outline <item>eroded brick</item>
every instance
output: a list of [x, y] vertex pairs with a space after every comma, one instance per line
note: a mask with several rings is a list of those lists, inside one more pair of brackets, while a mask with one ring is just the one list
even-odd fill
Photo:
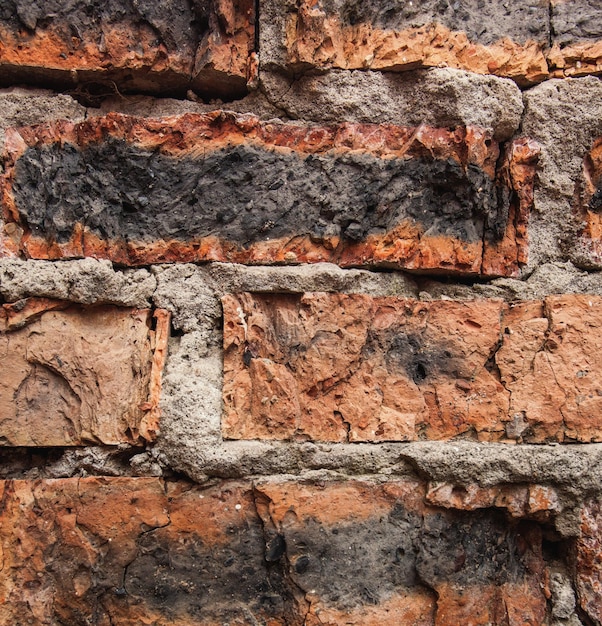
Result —
[[542, 590], [544, 573], [540, 528], [528, 523], [510, 524], [495, 512], [487, 511], [480, 514], [438, 510], [424, 505], [424, 485], [413, 481], [378, 484], [355, 481], [317, 485], [269, 483], [259, 485], [257, 502], [268, 536], [281, 537], [291, 578], [305, 594], [313, 624], [354, 624], [405, 623], [444, 626], [461, 623], [480, 624], [541, 624], [545, 613], [545, 598]]
[[133, 443], [154, 439], [158, 427], [160, 385], [170, 318], [165, 312], [158, 311], [156, 330], [151, 330], [152, 311], [110, 306], [83, 307], [41, 298], [33, 298], [0, 307], [0, 368], [3, 374], [0, 380], [0, 438], [2, 445], [19, 446], [67, 446], [93, 442], [106, 444]]
[[274, 10], [272, 2], [262, 1], [262, 8], [270, 15], [276, 26], [269, 24], [261, 31], [262, 62], [269, 66], [278, 66], [293, 69], [321, 68], [364, 69], [395, 71], [426, 67], [450, 66], [480, 73], [509, 77], [524, 85], [545, 79], [549, 73], [544, 53], [549, 39], [548, 6], [537, 0], [508, 5], [493, 1], [465, 0], [453, 3], [443, 3], [432, 0], [396, 5], [379, 0], [367, 3], [360, 0], [304, 0], [298, 3], [280, 0]]
[[242, 294], [224, 296], [224, 411], [222, 430], [226, 438], [337, 441], [366, 441], [467, 438], [488, 441], [544, 442], [549, 441], [602, 441], [602, 370], [597, 366], [602, 325], [601, 298], [592, 296], [550, 296], [544, 301], [523, 302], [512, 307], [496, 300], [422, 302], [400, 298], [316, 293], [291, 295]]
[[599, 6], [587, 0], [551, 0], [551, 23], [553, 31], [552, 41], [553, 45], [551, 50], [546, 54], [550, 64], [551, 75], [556, 77], [577, 76], [602, 72], [602, 20]]
[[246, 91], [250, 57], [254, 46], [254, 4], [252, 0], [213, 0], [209, 2], [186, 2], [182, 0], [155, 2], [87, 0], [75, 3], [50, 3], [39, 0], [28, 1], [10, 0], [3, 4], [0, 13], [0, 65], [4, 82], [28, 81], [74, 87], [76, 94], [86, 97], [101, 97], [131, 91], [184, 94], [190, 87], [202, 94], [229, 98], [242, 96]]
[[532, 200], [532, 181], [538, 148], [524, 139], [512, 145], [502, 159], [499, 144], [479, 128], [446, 129], [351, 123], [327, 126], [259, 122], [257, 118], [217, 112], [209, 114], [144, 120], [114, 114], [73, 125], [65, 122], [13, 131], [8, 136], [8, 166], [2, 183], [5, 220], [25, 230], [20, 241], [22, 251], [32, 258], [95, 256], [129, 264], [175, 261], [215, 260], [247, 263], [336, 262], [343, 266], [378, 266], [453, 271], [468, 274], [506, 275], [515, 273], [526, 258], [526, 224]]
[[595, 265], [599, 265], [602, 261], [602, 137], [594, 141], [592, 148], [585, 156], [583, 161], [582, 178], [576, 185], [577, 192], [576, 196], [577, 200], [575, 210], [584, 223], [584, 228], [579, 241], [581, 247], [590, 261]]
[[577, 588], [579, 603], [581, 607], [596, 624], [602, 623], [602, 551], [601, 547], [602, 533], [602, 504], [595, 499], [586, 503], [581, 512], [581, 533], [576, 543], [576, 558]]
[[77, 478], [71, 479], [0, 482], [0, 541], [3, 568], [0, 580], [0, 619], [7, 624], [32, 622], [44, 626], [67, 623], [175, 626], [261, 623], [270, 626], [407, 623], [425, 626], [450, 626], [460, 623], [526, 625], [543, 623], [546, 599], [540, 528], [533, 522], [508, 522], [496, 511], [446, 511], [424, 504], [424, 484], [414, 480], [379, 483], [364, 481], [305, 483], [264, 481], [255, 488], [248, 482], [223, 481], [210, 487], [145, 478]]

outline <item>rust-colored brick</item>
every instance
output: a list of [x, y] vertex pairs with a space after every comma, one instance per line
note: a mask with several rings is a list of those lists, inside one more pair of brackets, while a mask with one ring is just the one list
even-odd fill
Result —
[[270, 626], [407, 624], [438, 626], [501, 624], [538, 626], [544, 621], [546, 581], [539, 525], [525, 520], [509, 522], [496, 510], [473, 512], [440, 509], [424, 503], [425, 485], [414, 480], [383, 483], [364, 481], [305, 483], [264, 481], [255, 488], [247, 482], [224, 481], [210, 487], [143, 478], [77, 478], [71, 479], [0, 482], [0, 542], [3, 568], [0, 580], [0, 621], [7, 624], [28, 623], [44, 626], [65, 623], [176, 626], [262, 623]]
[[551, 19], [553, 27], [552, 48], [547, 54], [552, 77], [579, 76], [593, 73], [598, 75], [602, 68], [602, 23], [599, 6], [589, 0], [551, 0]]
[[395, 6], [379, 0], [368, 2], [353, 0], [346, 2], [328, 2], [324, 0], [303, 0], [298, 3], [281, 0], [275, 3], [264, 1], [262, 5], [279, 27], [274, 29], [267, 23], [262, 40], [263, 62], [295, 69], [314, 67], [322, 68], [365, 69], [394, 71], [414, 69], [418, 67], [456, 67], [483, 74], [491, 74], [512, 78], [525, 85], [545, 79], [549, 74], [545, 54], [549, 36], [548, 7], [538, 0], [531, 0], [510, 6], [489, 0], [482, 2], [474, 0], [443, 4], [434, 0], [427, 0]]
[[513, 275], [526, 260], [526, 233], [538, 147], [524, 139], [512, 144], [501, 160], [499, 146], [488, 133], [477, 128], [447, 129], [347, 123], [329, 126], [260, 122], [256, 117], [219, 113], [146, 120], [113, 114], [74, 125], [65, 122], [8, 132], [7, 166], [3, 181], [3, 215], [24, 255], [35, 258], [94, 256], [130, 265], [160, 262], [212, 260], [259, 264], [329, 261], [345, 266], [379, 266], [490, 275]]
[[486, 441], [602, 441], [602, 373], [597, 356], [602, 348], [602, 299], [592, 296], [551, 296], [543, 300], [509, 306], [498, 300], [420, 302], [401, 298], [316, 293], [293, 295], [231, 295], [224, 297], [224, 436], [237, 439], [310, 439], [320, 441], [399, 441], [470, 438]]
[[160, 380], [168, 332], [168, 314], [157, 311], [157, 327], [155, 331], [150, 330], [152, 311], [110, 306], [82, 307], [64, 302], [33, 298], [0, 307], [0, 441], [2, 445], [19, 446], [68, 446], [94, 442], [107, 444], [134, 443], [154, 439], [158, 426]]
[[54, 83], [60, 86], [69, 86], [82, 96], [105, 96], [131, 91], [140, 91], [154, 93], [183, 94], [191, 88], [202, 94], [225, 97], [239, 97], [246, 92], [250, 58], [254, 45], [254, 4], [252, 0], [215, 0], [191, 3], [181, 0], [171, 0], [167, 2], [140, 2], [136, 0], [87, 0], [75, 3], [17, 2], [4, 2], [0, 15], [0, 69], [3, 83], [20, 81]]
[[576, 557], [577, 589], [580, 606], [596, 624], [602, 624], [602, 506], [599, 500], [591, 500], [584, 505], [581, 515], [581, 534], [576, 543]]

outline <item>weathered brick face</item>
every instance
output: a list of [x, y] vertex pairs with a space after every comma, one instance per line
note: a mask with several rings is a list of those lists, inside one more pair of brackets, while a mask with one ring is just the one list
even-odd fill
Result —
[[2, 528], [3, 574], [0, 584], [0, 615], [5, 623], [32, 620], [41, 625], [61, 623], [180, 624], [264, 623], [273, 625], [338, 624], [343, 620], [351, 624], [406, 623], [429, 625], [459, 623], [541, 624], [545, 610], [544, 579], [540, 531], [534, 522], [509, 523], [494, 510], [477, 515], [434, 508], [423, 503], [424, 485], [413, 480], [381, 484], [362, 481], [316, 484], [265, 482], [254, 488], [247, 482], [223, 482], [209, 488], [150, 479], [90, 478], [36, 481], [1, 481], [3, 507]]
[[[294, 68], [327, 67], [397, 71], [426, 67], [448, 66], [513, 78], [524, 85], [547, 78], [548, 70], [544, 54], [549, 35], [548, 7], [536, 0], [506, 7], [495, 2], [479, 2], [471, 0], [458, 3], [422, 2], [393, 7], [390, 3], [379, 1], [368, 3], [356, 1], [303, 1], [297, 5], [286, 0], [277, 3], [280, 14], [284, 15], [282, 29], [275, 32], [285, 53], [277, 62]], [[265, 46], [269, 51], [273, 44], [266, 37]], [[268, 56], [266, 63], [277, 61]]]
[[530, 208], [537, 147], [521, 139], [502, 158], [497, 142], [478, 128], [443, 129], [361, 124], [323, 126], [258, 122], [256, 118], [216, 113], [161, 121], [145, 120], [113, 115], [76, 125], [60, 124], [18, 130], [9, 139], [10, 165], [4, 178], [4, 208], [7, 222], [22, 235], [20, 247], [32, 258], [96, 256], [131, 265], [153, 262], [214, 260], [256, 263], [335, 261], [342, 266], [368, 265], [492, 275], [515, 273], [526, 258], [526, 225]]
[[0, 60], [4, 83], [25, 78], [71, 86], [83, 96], [95, 97], [134, 90], [155, 93], [186, 92], [188, 88], [221, 96], [240, 96], [245, 93], [249, 60], [254, 44], [254, 6], [251, 0], [220, 0], [192, 3], [176, 0], [161, 3], [111, 0], [107, 2], [90, 1], [64, 4], [40, 1], [28, 2], [14, 1], [4, 2], [0, 14], [0, 35], [3, 43]]
[[244, 294], [224, 297], [224, 436], [237, 439], [308, 439], [319, 441], [410, 441], [420, 439], [474, 438], [483, 441], [601, 441], [600, 371], [595, 356], [599, 351], [600, 299], [593, 296], [551, 296], [542, 302], [529, 302], [510, 306], [495, 300], [422, 302], [400, 298], [326, 294], [282, 295]]
[[0, 440], [3, 446], [69, 446], [95, 442], [107, 444], [134, 443], [154, 439], [158, 425], [160, 380], [168, 328], [168, 317], [159, 312], [157, 330], [151, 331], [152, 311], [108, 306], [82, 308], [65, 302], [42, 299], [31, 299], [0, 307], [0, 369], [4, 372], [0, 382]]

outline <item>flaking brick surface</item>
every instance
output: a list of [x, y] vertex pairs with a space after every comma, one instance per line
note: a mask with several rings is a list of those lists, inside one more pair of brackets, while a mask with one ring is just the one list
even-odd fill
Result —
[[[157, 430], [158, 400], [163, 353], [157, 353], [153, 368], [154, 333], [150, 329], [152, 312], [147, 309], [120, 308], [112, 306], [81, 307], [64, 302], [33, 298], [1, 307], [0, 312], [0, 367], [3, 373], [0, 379], [0, 436], [3, 446], [71, 446], [94, 442], [107, 444], [136, 443], [154, 438]], [[159, 322], [159, 335], [163, 336], [168, 321], [164, 319]]]
[[458, 437], [489, 441], [545, 442], [602, 441], [602, 372], [596, 359], [600, 349], [600, 297], [590, 296], [558, 296], [509, 306], [498, 300], [422, 302], [393, 297], [312, 293], [300, 295], [276, 295], [245, 294], [224, 297], [224, 436], [236, 439], [272, 439], [328, 441], [384, 441], [443, 440]]
[[75, 125], [64, 123], [20, 129], [8, 134], [8, 165], [3, 181], [4, 218], [20, 235], [20, 248], [28, 257], [52, 259], [83, 256], [106, 258], [129, 266], [160, 262], [213, 260], [259, 264], [331, 261], [343, 266], [379, 266], [490, 275], [515, 274], [526, 259], [527, 227], [538, 147], [523, 138], [503, 153], [487, 131], [474, 127], [454, 129], [345, 123], [328, 126], [261, 122], [255, 117], [218, 112], [154, 120], [112, 114]]

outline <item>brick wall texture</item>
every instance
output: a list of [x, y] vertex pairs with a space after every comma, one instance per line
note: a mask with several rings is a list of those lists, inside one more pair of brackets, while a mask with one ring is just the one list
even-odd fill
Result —
[[602, 6], [591, 0], [422, 0], [146, 0], [61, 2], [10, 0], [0, 3], [0, 625], [26, 626], [383, 626], [602, 626]]

